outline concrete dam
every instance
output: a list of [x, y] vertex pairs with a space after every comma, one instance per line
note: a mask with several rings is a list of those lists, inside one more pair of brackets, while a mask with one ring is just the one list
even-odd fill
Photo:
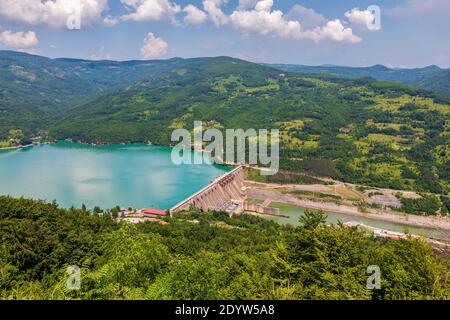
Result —
[[247, 199], [246, 188], [244, 184], [245, 177], [244, 174], [244, 167], [240, 166], [233, 170], [217, 178], [204, 188], [176, 205], [170, 209], [170, 214], [188, 210], [194, 207], [204, 212], [213, 211], [226, 212], [230, 214], [240, 214], [246, 211], [275, 215], [279, 214], [279, 210], [275, 208], [271, 208], [267, 207], [262, 204], [247, 203]]

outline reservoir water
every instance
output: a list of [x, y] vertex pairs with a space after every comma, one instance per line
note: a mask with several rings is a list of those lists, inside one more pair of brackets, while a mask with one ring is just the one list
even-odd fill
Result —
[[142, 145], [122, 145], [92, 146], [66, 142], [60, 142], [56, 144], [36, 146], [20, 150], [0, 151], [0, 195], [24, 196], [24, 197], [51, 201], [56, 200], [60, 206], [67, 208], [72, 206], [79, 207], [84, 203], [89, 209], [97, 205], [103, 208], [111, 208], [116, 206], [137, 208], [148, 207], [167, 209], [206, 186], [210, 182], [230, 169], [225, 167], [210, 165], [185, 165], [177, 166], [171, 162], [171, 148]]
[[[20, 150], [0, 150], [0, 195], [7, 195], [52, 201], [56, 200], [59, 205], [66, 208], [79, 207], [84, 203], [89, 209], [98, 206], [105, 209], [117, 206], [138, 208], [149, 207], [161, 209], [167, 209], [203, 188], [212, 180], [232, 169], [221, 166], [209, 165], [185, 165], [177, 166], [171, 162], [171, 148], [142, 145], [122, 145], [92, 146], [67, 142], [60, 142], [56, 144], [36, 146]], [[401, 232], [405, 230], [404, 226], [392, 223], [372, 220], [335, 213], [327, 212], [329, 223], [356, 221], [375, 227]], [[298, 224], [298, 219], [305, 212], [303, 208], [273, 203], [272, 207], [278, 207], [282, 213], [290, 218], [274, 217], [267, 217], [281, 224]], [[407, 227], [411, 233], [431, 236], [442, 239], [449, 239], [448, 232], [423, 228]]]

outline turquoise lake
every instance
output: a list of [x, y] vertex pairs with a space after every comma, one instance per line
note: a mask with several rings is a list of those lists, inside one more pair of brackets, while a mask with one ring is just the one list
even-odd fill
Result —
[[116, 206], [137, 208], [148, 207], [167, 209], [206, 186], [210, 181], [230, 170], [226, 167], [211, 165], [176, 165], [171, 162], [171, 148], [142, 145], [122, 145], [92, 146], [66, 142], [60, 142], [56, 144], [36, 146], [20, 150], [0, 150], [0, 195], [23, 196], [28, 198], [41, 199], [49, 201], [55, 200], [63, 207], [68, 208], [72, 206], [79, 207], [84, 203], [89, 209], [97, 205], [103, 208], [111, 208]]

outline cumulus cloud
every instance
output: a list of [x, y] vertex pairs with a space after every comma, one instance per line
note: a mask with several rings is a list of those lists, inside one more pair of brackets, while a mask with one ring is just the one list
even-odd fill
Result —
[[142, 56], [143, 57], [147, 59], [151, 59], [159, 57], [165, 55], [167, 52], [168, 47], [168, 43], [163, 40], [163, 39], [156, 36], [151, 32], [149, 32], [144, 40], [144, 44], [140, 51]]
[[0, 19], [15, 22], [24, 23], [32, 25], [38, 25], [42, 24], [57, 28], [66, 26], [68, 18], [79, 11], [82, 26], [87, 26], [102, 21], [102, 13], [108, 9], [108, 0], [80, 0], [76, 1], [58, 0], [0, 0]]
[[358, 43], [363, 39], [353, 34], [352, 28], [346, 28], [339, 19], [335, 19], [327, 22], [325, 26], [316, 28], [311, 31], [304, 32], [304, 37], [309, 38], [317, 42], [321, 40], [327, 39], [339, 42]]
[[354, 8], [351, 10], [346, 12], [345, 15], [352, 25], [353, 25], [366, 29], [373, 31], [378, 31], [379, 29], [369, 27], [373, 22], [375, 18], [374, 14], [371, 11], [367, 10], [361, 10], [358, 8]]
[[184, 23], [194, 25], [202, 24], [207, 18], [207, 16], [205, 12], [190, 4], [184, 8], [183, 11], [187, 14], [184, 19]]
[[119, 22], [119, 21], [116, 17], [108, 16], [103, 19], [103, 25], [107, 26], [108, 27], [112, 27], [118, 24]]
[[0, 44], [4, 45], [4, 46], [16, 49], [28, 49], [33, 47], [38, 44], [38, 39], [34, 31], [23, 32], [21, 31], [15, 33], [9, 30], [0, 33]]
[[105, 48], [106, 47], [102, 46], [99, 51], [99, 52], [90, 56], [90, 59], [93, 60], [111, 60], [111, 54], [105, 52]]
[[203, 3], [204, 10], [206, 11], [210, 20], [217, 26], [225, 25], [229, 23], [229, 17], [225, 15], [221, 8], [223, 1], [221, 0], [204, 0]]
[[[254, 33], [255, 34], [274, 36], [283, 38], [300, 39], [310, 39], [317, 42], [326, 39], [339, 42], [344, 42], [353, 43], [360, 42], [362, 39], [354, 35], [351, 28], [346, 28], [339, 19], [328, 21], [321, 18], [316, 14], [314, 17], [323, 26], [318, 26], [310, 30], [304, 31], [301, 22], [297, 20], [290, 20], [284, 16], [282, 11], [278, 10], [272, 10], [273, 0], [261, 0], [255, 3], [254, 9], [250, 10], [237, 9], [230, 16], [232, 24], [237, 30], [246, 34]], [[305, 13], [313, 17], [312, 10]], [[300, 10], [302, 14], [305, 14], [304, 10]]]
[[181, 12], [181, 7], [178, 5], [168, 0], [121, 0], [121, 3], [132, 12], [121, 17], [125, 20], [142, 21], [156, 21], [171, 20], [172, 22], [176, 22], [175, 15]]
[[256, 3], [255, 8], [256, 11], [267, 11], [271, 10], [271, 9], [273, 5], [273, 0], [261, 0]]
[[259, 1], [254, 10], [237, 10], [232, 13], [230, 17], [233, 25], [236, 29], [247, 34], [250, 33], [254, 33], [262, 35], [272, 35], [284, 38], [301, 38], [301, 24], [297, 21], [288, 21], [283, 18], [283, 14], [280, 10], [270, 11], [270, 7], [266, 4], [272, 0], [268, 1]]

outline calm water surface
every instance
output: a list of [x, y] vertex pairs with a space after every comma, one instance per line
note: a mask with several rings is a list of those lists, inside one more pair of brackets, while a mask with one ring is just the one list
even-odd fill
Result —
[[171, 162], [171, 148], [141, 145], [129, 145], [91, 146], [65, 142], [60, 142], [54, 145], [45, 145], [19, 150], [0, 151], [0, 195], [20, 196], [51, 201], [56, 200], [63, 207], [80, 207], [83, 203], [89, 208], [98, 205], [104, 208], [111, 208], [117, 205], [125, 207], [131, 206], [135, 208], [148, 207], [167, 209], [204, 187], [212, 180], [229, 170], [224, 167], [208, 165], [186, 165], [176, 166]]

